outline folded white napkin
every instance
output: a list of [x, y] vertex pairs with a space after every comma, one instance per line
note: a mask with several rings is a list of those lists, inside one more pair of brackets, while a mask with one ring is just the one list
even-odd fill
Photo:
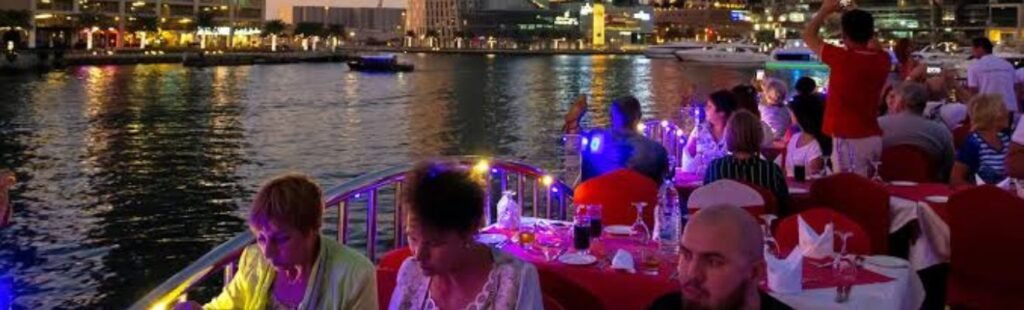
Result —
[[798, 250], [805, 256], [817, 259], [832, 256], [834, 252], [834, 248], [833, 223], [827, 224], [823, 232], [819, 234], [808, 224], [805, 221], [802, 216], [798, 216], [798, 233], [799, 241]]
[[518, 229], [521, 223], [521, 210], [511, 193], [505, 193], [499, 201], [496, 206], [498, 213], [497, 225], [499, 228], [510, 229]]
[[[1007, 178], [993, 185], [997, 186], [997, 187], [1007, 191], [1012, 190], [1011, 178], [1007, 177]], [[977, 175], [975, 175], [976, 179], [976, 184], [981, 185], [988, 184], [983, 180]]]
[[767, 279], [768, 286], [772, 291], [783, 294], [794, 294], [802, 291], [802, 261], [803, 257], [800, 251], [793, 250], [786, 259], [779, 259], [770, 253], [766, 247], [764, 253], [768, 271]]
[[622, 270], [626, 271], [630, 273], [635, 273], [635, 266], [633, 258], [630, 253], [622, 249], [619, 249], [614, 256], [612, 262], [612, 269]]

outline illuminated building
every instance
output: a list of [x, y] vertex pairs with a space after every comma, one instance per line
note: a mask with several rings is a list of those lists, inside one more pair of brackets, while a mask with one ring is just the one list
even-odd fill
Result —
[[[29, 42], [31, 46], [61, 46], [82, 47], [83, 43], [91, 41], [96, 48], [141, 47], [144, 41], [152, 45], [171, 46], [184, 45], [198, 40], [193, 33], [207, 33], [211, 44], [221, 47], [250, 44], [263, 22], [265, 0], [2, 0], [2, 9], [19, 9], [31, 11], [34, 17]], [[205, 29], [196, 29], [200, 21], [209, 23]]]
[[326, 27], [333, 25], [341, 26], [356, 39], [371, 39], [383, 41], [402, 38], [405, 34], [405, 19], [406, 13], [405, 9], [380, 7], [334, 7], [312, 6], [292, 6], [292, 17], [286, 23], [294, 24], [305, 23], [321, 23]]

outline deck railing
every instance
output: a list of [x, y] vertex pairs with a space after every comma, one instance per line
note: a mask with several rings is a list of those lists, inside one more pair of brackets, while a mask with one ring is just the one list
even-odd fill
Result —
[[682, 158], [683, 152], [685, 148], [687, 140], [685, 135], [687, 134], [683, 129], [673, 122], [666, 120], [649, 120], [642, 123], [638, 129], [643, 135], [661, 144], [667, 150], [669, 157], [677, 160], [675, 164], [678, 164], [678, 160]]
[[[567, 219], [567, 206], [572, 202], [572, 191], [570, 187], [538, 168], [521, 163], [480, 157], [453, 157], [440, 160], [458, 163], [486, 176], [485, 189], [486, 196], [485, 223], [491, 224], [496, 220], [495, 203], [504, 191], [514, 191], [525, 216], [531, 211], [530, 216], [558, 219]], [[357, 177], [325, 192], [325, 204], [327, 208], [338, 207], [337, 237], [339, 242], [347, 244], [351, 241], [350, 231], [353, 212], [359, 211], [353, 207], [365, 205], [366, 254], [371, 260], [375, 260], [378, 250], [378, 228], [382, 197], [389, 196], [394, 204], [390, 246], [394, 248], [405, 244], [402, 208], [398, 207], [398, 197], [404, 182], [404, 174], [414, 167], [412, 163], [407, 163]], [[166, 309], [172, 307], [174, 302], [185, 297], [188, 290], [213, 275], [220, 270], [224, 270], [225, 284], [230, 280], [235, 270], [234, 266], [243, 249], [254, 242], [251, 232], [245, 231], [218, 246], [155, 288], [128, 309]]]

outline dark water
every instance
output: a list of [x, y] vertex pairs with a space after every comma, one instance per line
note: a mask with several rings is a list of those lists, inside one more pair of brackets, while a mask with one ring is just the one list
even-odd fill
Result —
[[607, 102], [614, 97], [632, 93], [642, 101], [649, 117], [678, 117], [681, 85], [695, 83], [701, 93], [749, 80], [754, 72], [706, 67], [685, 69], [673, 61], [648, 60], [642, 57], [581, 56], [510, 57], [408, 55], [418, 71], [407, 75], [350, 73], [342, 64], [310, 64], [194, 69], [173, 65], [84, 67], [37, 75], [0, 76], [0, 168], [16, 169], [20, 182], [13, 192], [16, 225], [0, 231], [0, 297], [13, 293], [15, 308], [38, 309], [61, 308], [119, 309], [127, 306], [163, 280], [221, 242], [246, 229], [242, 216], [250, 196], [262, 180], [287, 171], [308, 172], [328, 187], [358, 175], [411, 160], [438, 155], [482, 154], [522, 160], [553, 171], [559, 169], [560, 155], [556, 148], [563, 115], [576, 93], [591, 94], [590, 124], [605, 124]]

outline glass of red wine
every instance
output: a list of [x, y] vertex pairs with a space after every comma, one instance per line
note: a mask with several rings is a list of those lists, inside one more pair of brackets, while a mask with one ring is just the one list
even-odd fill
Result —
[[582, 254], [587, 255], [590, 247], [591, 239], [591, 221], [589, 216], [585, 214], [579, 214], [574, 218], [573, 233], [573, 248]]

